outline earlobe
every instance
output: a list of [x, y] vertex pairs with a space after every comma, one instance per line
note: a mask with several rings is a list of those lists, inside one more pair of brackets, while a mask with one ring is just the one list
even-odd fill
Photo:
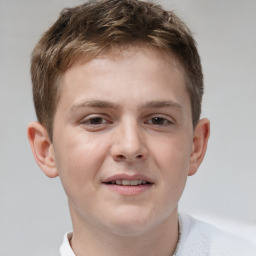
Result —
[[39, 166], [48, 177], [53, 178], [59, 175], [56, 167], [53, 146], [50, 139], [49, 138], [48, 133], [46, 129], [43, 125], [38, 122], [31, 122], [28, 126], [27, 132], [29, 141], [34, 157], [36, 161]]
[[193, 143], [192, 154], [191, 152], [190, 163], [190, 167], [188, 175], [190, 176], [194, 174], [195, 174], [201, 163], [202, 162], [206, 152], [208, 141], [210, 133], [210, 123], [208, 119], [204, 118], [199, 121], [194, 131]]

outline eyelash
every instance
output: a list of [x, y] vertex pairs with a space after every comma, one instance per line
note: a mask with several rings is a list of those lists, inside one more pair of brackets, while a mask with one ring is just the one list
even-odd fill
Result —
[[[110, 120], [111, 119], [100, 115], [90, 115], [80, 121], [80, 124], [87, 127], [90, 130], [95, 130], [95, 131], [103, 129], [107, 126], [105, 125], [110, 125], [114, 123]], [[151, 115], [146, 118], [145, 119], [144, 124], [154, 126], [152, 127], [157, 127], [162, 128], [170, 126], [174, 124], [174, 121], [170, 120], [172, 118], [167, 118], [160, 115], [154, 114], [156, 115]], [[161, 123], [156, 123], [156, 122], [160, 122]]]
[[[149, 119], [150, 120], [144, 123], [149, 123], [153, 125], [160, 126], [165, 126], [172, 125], [173, 123], [173, 122], [166, 118], [161, 116], [157, 116], [157, 115], [152, 117]], [[154, 123], [154, 121], [161, 121], [160, 124]]]
[[[85, 119], [83, 119], [80, 123], [84, 125], [93, 126], [101, 126], [103, 125], [112, 123], [112, 122], [105, 118], [101, 116], [96, 115], [94, 116], [90, 116]], [[97, 123], [97, 121], [102, 121], [99, 123]], [[96, 121], [96, 123], [92, 123], [95, 121]]]

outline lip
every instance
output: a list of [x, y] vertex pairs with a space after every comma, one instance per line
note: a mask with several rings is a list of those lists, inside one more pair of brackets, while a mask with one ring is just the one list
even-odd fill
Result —
[[[139, 174], [130, 175], [124, 174], [117, 174], [107, 178], [102, 181], [102, 184], [107, 188], [114, 192], [119, 194], [123, 196], [134, 196], [139, 195], [147, 191], [152, 187], [154, 183], [149, 177]], [[139, 185], [131, 186], [133, 185], [120, 185], [108, 183], [116, 180], [142, 180], [147, 182], [147, 184]]]
[[103, 180], [102, 183], [106, 183], [117, 180], [130, 180], [128, 181], [135, 180], [143, 180], [149, 183], [154, 183], [149, 177], [139, 174], [130, 175], [126, 174], [118, 174], [111, 176]]
[[119, 194], [123, 196], [136, 196], [141, 194], [149, 190], [153, 185], [154, 184], [149, 184], [133, 186], [120, 185], [112, 184], [108, 184], [104, 183], [105, 186], [112, 191]]

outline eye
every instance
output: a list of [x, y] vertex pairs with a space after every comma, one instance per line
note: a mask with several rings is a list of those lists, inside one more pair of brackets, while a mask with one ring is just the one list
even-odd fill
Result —
[[164, 118], [160, 117], [155, 117], [151, 119], [152, 124], [160, 125], [167, 124], [170, 122]]
[[159, 126], [167, 126], [173, 124], [173, 122], [168, 119], [164, 117], [158, 116], [156, 116], [151, 118], [145, 123]]
[[104, 123], [104, 121], [107, 121], [105, 120], [101, 117], [93, 117], [95, 118], [90, 118], [87, 122], [88, 124], [93, 125], [98, 125]]
[[80, 124], [88, 130], [93, 130], [91, 131], [100, 130], [106, 128], [107, 125], [112, 124], [112, 123], [109, 118], [106, 118], [99, 115], [89, 115], [80, 121]]

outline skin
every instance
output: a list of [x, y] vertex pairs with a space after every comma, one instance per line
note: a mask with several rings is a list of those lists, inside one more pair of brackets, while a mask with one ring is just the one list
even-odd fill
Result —
[[[29, 125], [28, 136], [36, 161], [48, 177], [60, 176], [64, 188], [67, 195], [74, 229], [71, 244], [76, 256], [89, 255], [149, 255], [170, 256], [175, 250], [178, 238], [178, 203], [186, 183], [187, 176], [195, 173], [203, 159], [206, 150], [209, 133], [209, 121], [205, 119], [200, 120], [197, 127], [193, 130], [190, 100], [186, 89], [183, 68], [174, 56], [155, 49], [132, 46], [125, 50], [118, 48], [87, 62], [79, 61], [63, 74], [60, 79], [61, 95], [54, 120], [53, 141], [49, 139], [47, 131], [41, 124], [34, 122]], [[106, 184], [105, 181], [117, 174], [131, 179], [135, 175], [142, 175], [151, 184], [135, 188], [131, 186], [119, 186]]]

